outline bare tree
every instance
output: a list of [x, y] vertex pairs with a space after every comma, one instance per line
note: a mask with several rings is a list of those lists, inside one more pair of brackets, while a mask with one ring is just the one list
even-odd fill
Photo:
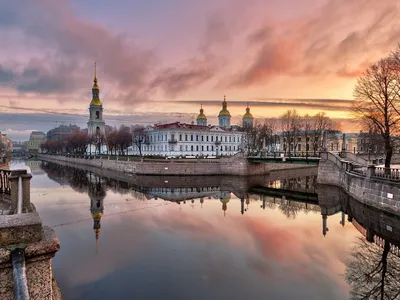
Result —
[[289, 152], [289, 157], [292, 152], [296, 153], [297, 148], [299, 141], [300, 143], [299, 137], [301, 136], [301, 132], [303, 125], [302, 119], [295, 109], [291, 110], [287, 110], [281, 117], [282, 132], [283, 138], [283, 148], [286, 156], [287, 149]]
[[353, 111], [356, 118], [362, 122], [370, 122], [374, 124], [382, 137], [384, 142], [385, 154], [385, 168], [389, 171], [394, 145], [394, 137], [398, 132], [398, 127], [400, 119], [399, 110], [400, 106], [399, 95], [399, 70], [395, 67], [396, 63], [394, 58], [390, 57], [381, 60], [371, 65], [365, 72], [363, 76], [359, 78], [354, 91], [354, 95], [356, 100], [353, 106]]
[[145, 144], [148, 140], [148, 136], [145, 131], [145, 128], [141, 126], [138, 126], [134, 128], [132, 137], [133, 145], [134, 145], [138, 148], [140, 156], [142, 157], [142, 150], [143, 144]]

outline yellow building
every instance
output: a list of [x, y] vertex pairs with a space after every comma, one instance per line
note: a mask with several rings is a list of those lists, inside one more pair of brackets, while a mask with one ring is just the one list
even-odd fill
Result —
[[37, 131], [33, 131], [30, 135], [29, 142], [28, 140], [27, 148], [29, 152], [39, 152], [41, 144], [46, 141], [46, 134], [42, 132]]

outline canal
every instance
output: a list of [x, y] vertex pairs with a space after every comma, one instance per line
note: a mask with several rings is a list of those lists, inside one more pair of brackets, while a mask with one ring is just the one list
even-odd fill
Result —
[[[13, 163], [12, 168], [29, 168], [34, 176], [31, 182], [31, 198], [44, 223], [56, 231], [61, 243], [61, 249], [53, 260], [53, 269], [64, 299], [322, 299], [382, 299], [400, 299], [399, 217], [367, 207], [325, 187], [316, 186], [316, 170], [279, 172], [268, 177], [256, 178], [250, 182], [235, 178], [221, 178], [137, 177], [86, 169], [77, 169], [52, 163], [27, 161]], [[372, 230], [374, 238], [368, 242], [366, 237]]]

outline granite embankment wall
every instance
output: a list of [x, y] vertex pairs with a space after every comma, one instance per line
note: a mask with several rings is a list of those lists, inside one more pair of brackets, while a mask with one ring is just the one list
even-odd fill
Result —
[[38, 155], [39, 159], [56, 162], [66, 162], [74, 164], [105, 169], [134, 174], [149, 175], [177, 175], [181, 176], [194, 175], [229, 175], [238, 176], [261, 175], [267, 174], [271, 171], [276, 170], [304, 168], [311, 168], [307, 165], [300, 165], [272, 163], [251, 163], [245, 157], [237, 156], [212, 160], [195, 160], [191, 161], [185, 160], [165, 160], [139, 161], [123, 161], [103, 159], [88, 159], [48, 155]]
[[400, 181], [392, 179], [377, 177], [369, 171], [355, 170], [354, 165], [351, 161], [347, 161], [331, 153], [321, 153], [321, 158], [318, 169], [318, 184], [333, 185], [341, 187], [344, 191], [357, 200], [363, 203], [388, 211], [400, 213]]

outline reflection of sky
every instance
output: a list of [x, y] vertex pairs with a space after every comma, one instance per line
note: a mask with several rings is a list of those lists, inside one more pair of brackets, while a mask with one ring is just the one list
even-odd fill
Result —
[[101, 221], [101, 229], [97, 252], [88, 194], [78, 193], [66, 185], [62, 186], [52, 181], [45, 175], [34, 176], [32, 183], [32, 200], [38, 209], [44, 224], [54, 227], [61, 242], [61, 249], [53, 260], [54, 271], [65, 299], [288, 299], [348, 299], [348, 288], [342, 276], [345, 267], [342, 260], [359, 234], [353, 226], [347, 223], [344, 228], [339, 224], [340, 214], [328, 218], [329, 233], [324, 238], [322, 234], [322, 219], [320, 214], [315, 212], [299, 213], [294, 220], [288, 220], [279, 209], [261, 209], [260, 202], [252, 201], [244, 215], [240, 213], [240, 200], [234, 197], [229, 201], [225, 218], [220, 200], [205, 199], [202, 208], [198, 199], [193, 204], [189, 201], [181, 205], [160, 200], [141, 201], [128, 194], [121, 195], [108, 191], [104, 203], [104, 215]]

